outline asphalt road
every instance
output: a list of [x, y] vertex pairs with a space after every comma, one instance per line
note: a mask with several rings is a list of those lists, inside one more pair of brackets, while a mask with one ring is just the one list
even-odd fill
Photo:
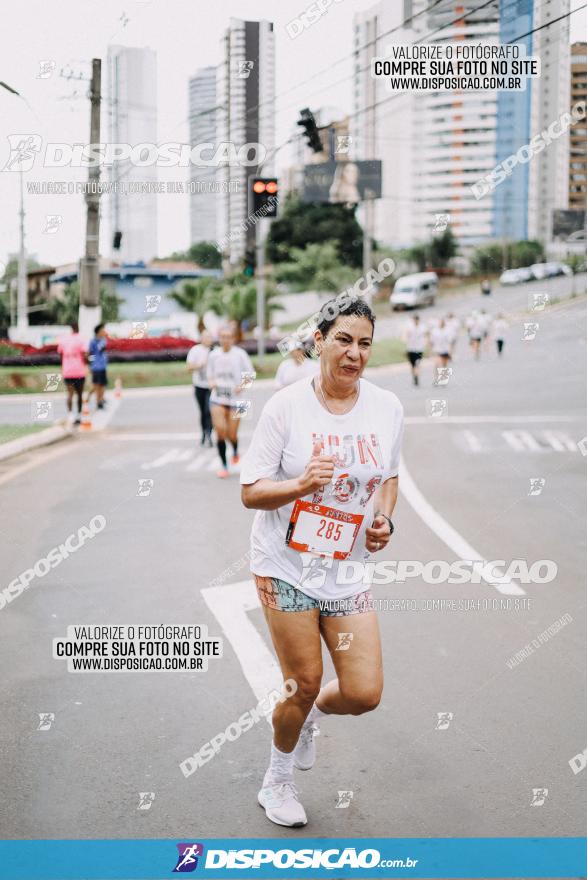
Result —
[[[270, 743], [270, 727], [263, 720], [186, 780], [178, 765], [255, 704], [277, 674], [262, 614], [252, 595], [244, 559], [253, 513], [241, 507], [237, 479], [216, 480], [214, 451], [201, 452], [195, 441], [196, 413], [190, 389], [126, 394], [105, 433], [83, 436], [0, 465], [3, 576], [4, 586], [99, 513], [107, 520], [103, 531], [0, 611], [0, 655], [3, 670], [1, 742], [4, 784], [0, 808], [0, 837], [13, 839], [52, 838], [251, 837], [295, 838], [300, 832], [271, 825], [255, 802]], [[386, 685], [379, 710], [359, 718], [328, 718], [317, 741], [319, 757], [314, 770], [297, 776], [309, 820], [304, 837], [371, 836], [583, 836], [585, 831], [587, 773], [573, 774], [568, 761], [587, 747], [585, 554], [585, 457], [576, 445], [587, 435], [584, 381], [587, 356], [587, 303], [580, 301], [541, 311], [536, 339], [523, 341], [521, 321], [512, 325], [501, 361], [491, 347], [476, 363], [461, 339], [448, 386], [433, 386], [431, 364], [424, 366], [421, 388], [414, 389], [404, 368], [373, 373], [371, 379], [397, 392], [406, 410], [405, 465], [394, 538], [384, 558], [427, 562], [460, 558], [463, 545], [487, 559], [553, 560], [559, 571], [552, 583], [515, 585], [509, 593], [487, 584], [426, 584], [419, 578], [375, 587], [376, 598], [416, 600], [417, 610], [381, 610]], [[208, 672], [67, 673], [64, 660], [52, 660], [52, 642], [71, 624], [133, 624], [206, 624], [211, 635], [224, 637], [224, 657], [210, 661]], [[568, 624], [510, 669], [507, 661], [565, 614], [572, 617]], [[243, 450], [269, 389], [252, 388], [253, 417], [242, 422]], [[432, 610], [428, 599], [468, 600], [470, 611]], [[446, 400], [444, 416], [429, 417], [427, 400]], [[155, 793], [149, 809], [138, 809], [140, 792]], [[38, 730], [40, 713], [54, 713], [49, 730]], [[348, 807], [337, 806], [340, 791], [353, 792]]]

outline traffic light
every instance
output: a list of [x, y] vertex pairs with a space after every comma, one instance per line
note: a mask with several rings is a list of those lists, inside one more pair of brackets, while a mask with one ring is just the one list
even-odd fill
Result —
[[254, 248], [250, 248], [245, 252], [244, 263], [244, 267], [243, 271], [245, 276], [251, 277], [254, 276], [256, 265], [256, 253]]
[[251, 179], [251, 205], [252, 213], [260, 212], [262, 216], [271, 218], [277, 216], [278, 189], [278, 181], [274, 178], [260, 178], [256, 177]]
[[323, 152], [323, 146], [313, 113], [307, 108], [300, 110], [300, 118], [296, 124], [303, 127], [305, 136], [310, 147], [315, 153]]
[[122, 238], [122, 231], [115, 231], [113, 237], [113, 244], [112, 246], [114, 250], [120, 250]]

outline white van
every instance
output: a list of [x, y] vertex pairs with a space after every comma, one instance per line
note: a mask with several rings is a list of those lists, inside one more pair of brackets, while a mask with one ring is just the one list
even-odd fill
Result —
[[434, 305], [438, 289], [438, 276], [433, 272], [425, 272], [401, 277], [396, 281], [393, 292], [390, 297], [390, 305], [392, 309], [405, 308], [413, 308], [426, 305]]

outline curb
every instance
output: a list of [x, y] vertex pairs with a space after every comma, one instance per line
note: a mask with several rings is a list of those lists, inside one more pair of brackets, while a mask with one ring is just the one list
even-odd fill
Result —
[[23, 437], [15, 440], [0, 444], [0, 461], [8, 459], [27, 451], [52, 444], [71, 436], [71, 432], [65, 428], [60, 426], [53, 426], [41, 432]]

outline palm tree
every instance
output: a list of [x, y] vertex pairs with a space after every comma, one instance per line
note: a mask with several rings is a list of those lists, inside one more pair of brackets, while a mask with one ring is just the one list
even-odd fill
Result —
[[203, 315], [209, 306], [209, 302], [212, 292], [212, 286], [216, 279], [209, 277], [198, 278], [194, 281], [184, 281], [179, 289], [170, 292], [169, 296], [183, 308], [187, 311], [193, 312], [198, 315], [198, 328], [201, 332], [204, 327], [203, 320]]

